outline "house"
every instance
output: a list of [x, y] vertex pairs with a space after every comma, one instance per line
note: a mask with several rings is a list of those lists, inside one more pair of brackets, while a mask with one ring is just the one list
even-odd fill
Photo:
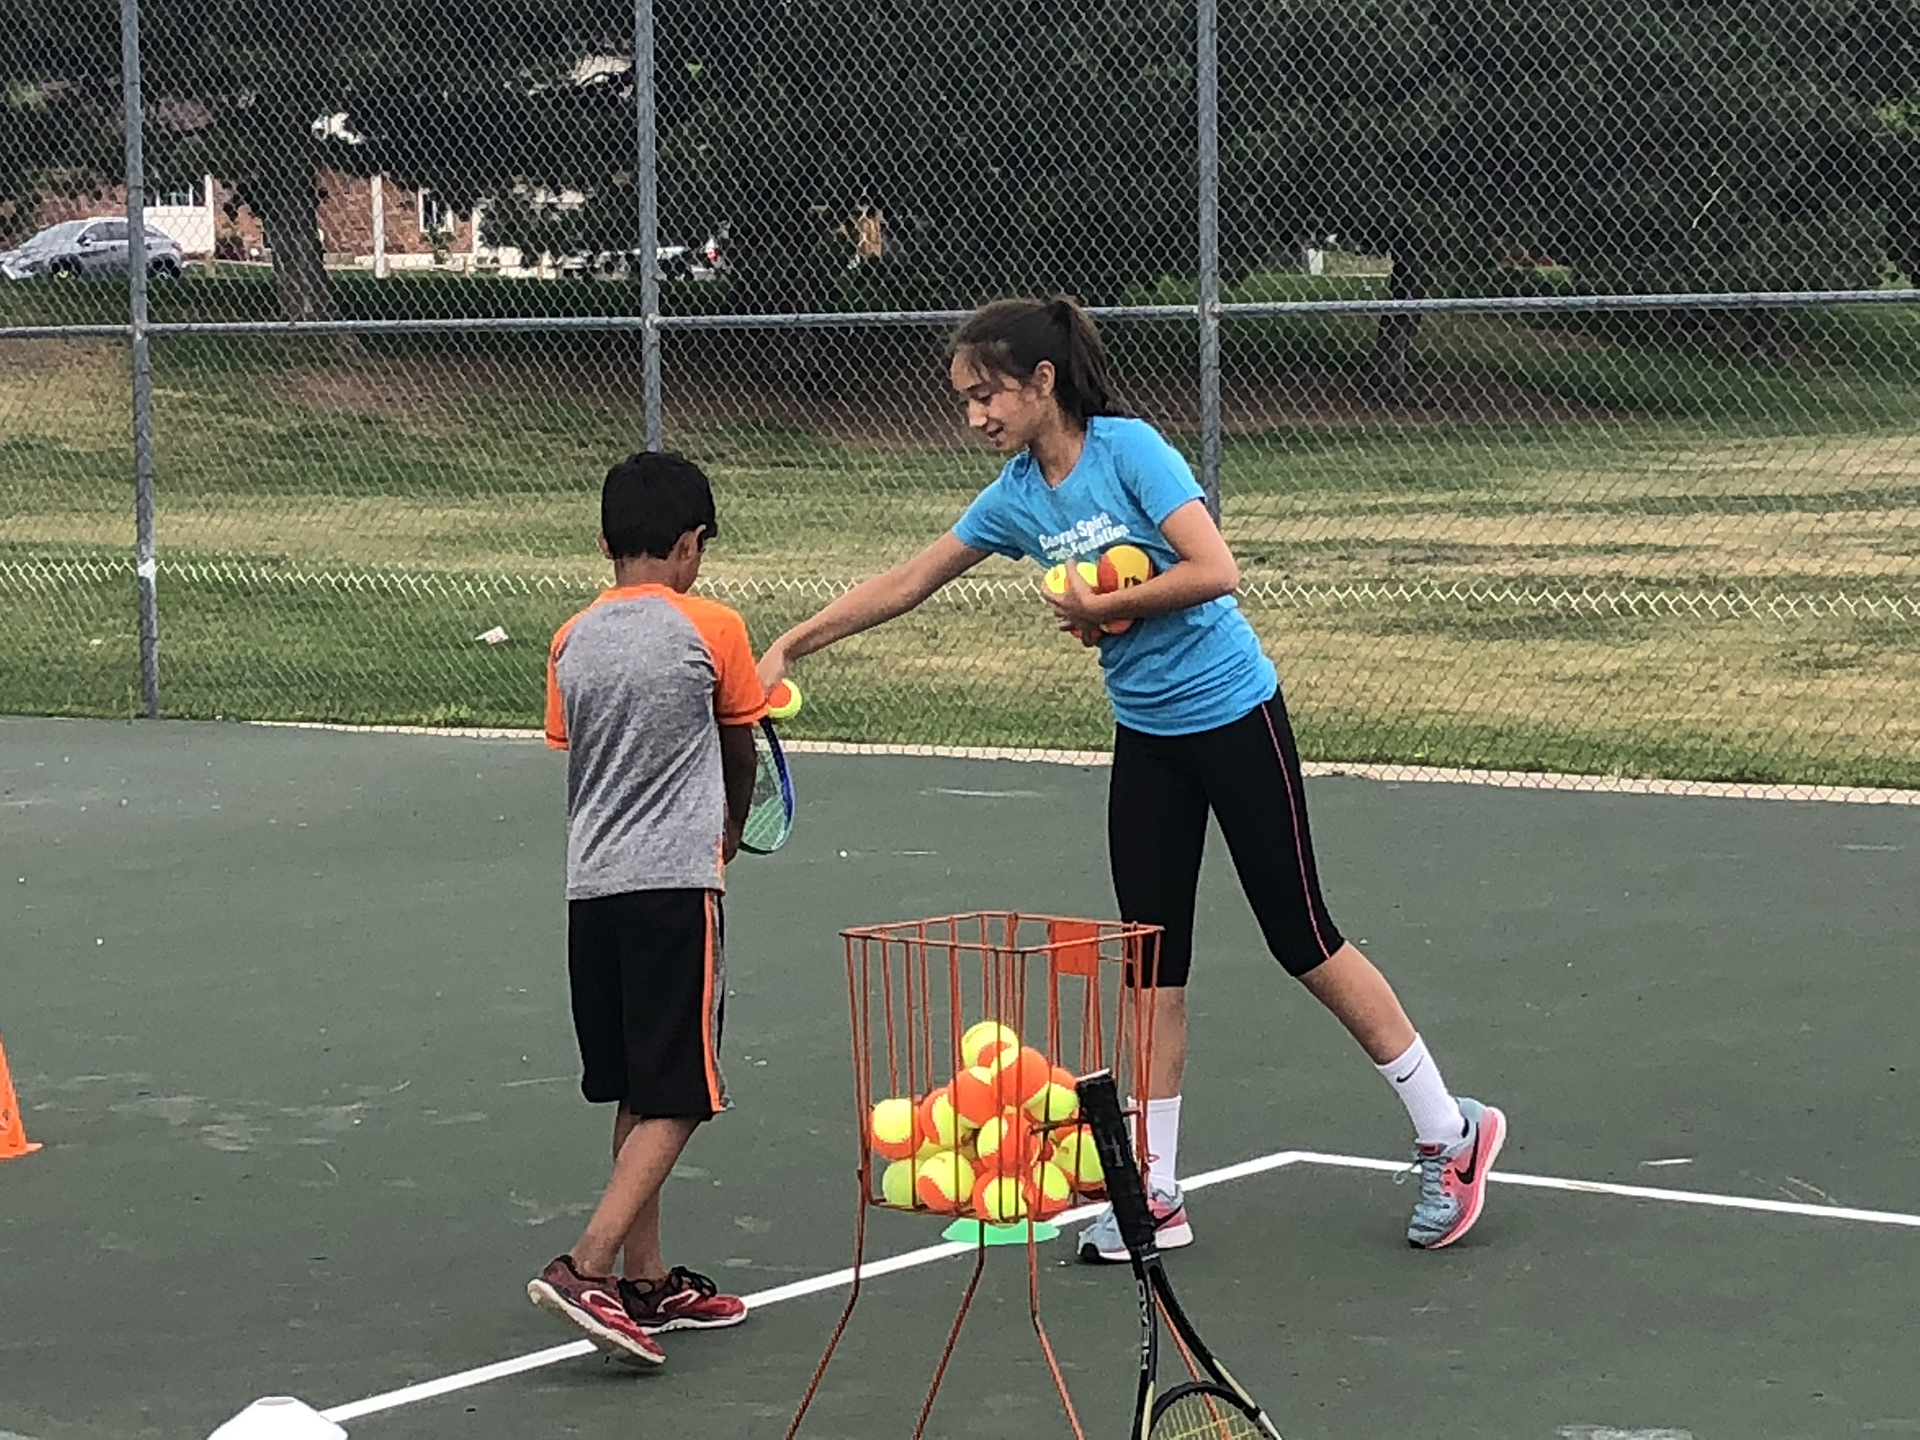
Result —
[[[522, 267], [518, 251], [479, 245], [473, 216], [455, 213], [430, 191], [410, 191], [381, 176], [363, 177], [328, 171], [319, 175], [316, 220], [327, 265], [365, 268], [383, 276], [395, 269], [442, 268], [540, 274], [538, 267]], [[210, 176], [184, 182], [162, 179], [148, 185], [147, 222], [172, 237], [189, 257], [259, 261], [268, 251], [263, 224], [248, 206], [234, 204], [233, 187]], [[82, 196], [43, 195], [33, 228], [104, 214], [125, 214], [126, 188], [117, 185]]]

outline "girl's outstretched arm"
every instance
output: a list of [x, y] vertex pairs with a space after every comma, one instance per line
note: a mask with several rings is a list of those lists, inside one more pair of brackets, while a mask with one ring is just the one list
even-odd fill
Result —
[[950, 530], [909, 560], [859, 584], [777, 639], [762, 656], [757, 670], [764, 689], [771, 690], [786, 674], [790, 662], [911, 611], [947, 583], [988, 558], [988, 552], [965, 545]]

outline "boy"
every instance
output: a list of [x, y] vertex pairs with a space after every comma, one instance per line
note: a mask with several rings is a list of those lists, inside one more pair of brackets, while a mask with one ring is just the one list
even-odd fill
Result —
[[611, 468], [602, 489], [600, 550], [614, 565], [614, 585], [558, 630], [550, 648], [545, 729], [548, 745], [568, 751], [568, 958], [572, 1011], [583, 1063], [582, 1091], [591, 1103], [616, 1102], [613, 1174], [580, 1240], [527, 1287], [534, 1303], [582, 1330], [597, 1347], [630, 1364], [660, 1364], [666, 1356], [654, 1336], [666, 1330], [731, 1326], [746, 1318], [746, 1306], [694, 1271], [665, 1265], [659, 1237], [660, 1190], [693, 1130], [729, 1105], [717, 1061], [726, 979], [721, 955], [723, 868], [735, 853], [751, 796], [755, 764], [752, 728], [766, 712], [743, 619], [725, 606], [687, 594], [718, 526], [710, 483], [698, 466], [674, 453], [639, 453]]

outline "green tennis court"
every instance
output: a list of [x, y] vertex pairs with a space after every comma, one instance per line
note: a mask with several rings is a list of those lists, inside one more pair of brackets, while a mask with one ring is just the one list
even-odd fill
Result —
[[[669, 1337], [670, 1364], [651, 1375], [551, 1353], [570, 1337], [525, 1302], [524, 1281], [572, 1240], [603, 1179], [606, 1117], [579, 1099], [563, 961], [561, 762], [534, 742], [206, 725], [0, 720], [0, 1031], [36, 1154], [0, 1165], [0, 1436], [198, 1437], [260, 1395], [296, 1394], [362, 1437], [631, 1435], [780, 1436], [843, 1304], [854, 1213], [852, 1116], [841, 927], [986, 906], [1105, 915], [1102, 770], [1012, 761], [799, 754], [801, 814], [787, 850], [734, 868], [725, 1062], [738, 1109], [697, 1137], [666, 1195], [673, 1253], [757, 1301], [741, 1330]], [[1920, 807], [1313, 780], [1316, 835], [1334, 914], [1392, 976], [1459, 1089], [1503, 1105], [1515, 1127], [1484, 1221], [1463, 1247], [1430, 1255], [1405, 1248], [1404, 1117], [1362, 1056], [1268, 958], [1226, 866], [1211, 863], [1204, 891], [1185, 1134], [1197, 1243], [1170, 1262], [1194, 1318], [1291, 1439], [1303, 1437], [1763, 1437], [1920, 1435], [1920, 1137], [1917, 1130]], [[868, 1255], [905, 1258], [869, 1283], [803, 1435], [894, 1438], [910, 1430], [967, 1271], [927, 1219], [877, 1214]], [[928, 1433], [1001, 1438], [1068, 1434], [1029, 1325], [1018, 1251], [994, 1255]], [[1073, 1264], [1066, 1241], [1044, 1251], [1044, 1312], [1089, 1436], [1119, 1435], [1128, 1420], [1137, 1330], [1128, 1276]]]

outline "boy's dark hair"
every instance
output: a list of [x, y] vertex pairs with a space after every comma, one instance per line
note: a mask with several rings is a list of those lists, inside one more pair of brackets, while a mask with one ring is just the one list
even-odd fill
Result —
[[675, 451], [636, 452], [612, 467], [606, 474], [601, 497], [601, 530], [613, 559], [667, 558], [682, 534], [705, 526], [702, 545], [719, 535], [714, 499], [709, 479], [695, 463]]
[[1100, 331], [1072, 297], [1058, 296], [1050, 300], [1012, 299], [996, 301], [975, 312], [955, 333], [951, 342], [951, 354], [962, 355], [980, 368], [1024, 383], [1031, 379], [1040, 362], [1049, 360], [1055, 369], [1055, 395], [1064, 412], [1082, 428], [1091, 417], [1125, 413], [1117, 399]]

